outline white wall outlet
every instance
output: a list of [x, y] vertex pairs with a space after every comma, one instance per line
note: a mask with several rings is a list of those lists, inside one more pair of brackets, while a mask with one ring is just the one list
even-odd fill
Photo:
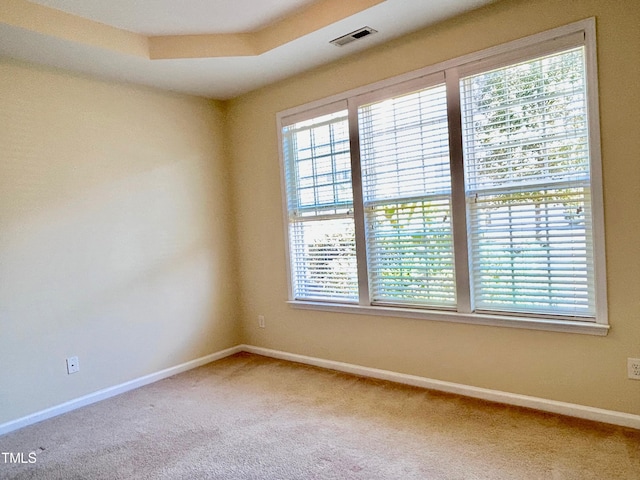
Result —
[[258, 315], [258, 324], [259, 328], [265, 328], [265, 316], [263, 315]]
[[628, 368], [628, 378], [640, 380], [640, 358], [628, 358], [627, 366]]
[[79, 360], [77, 356], [72, 356], [74, 357], [69, 357], [66, 359], [67, 369], [68, 374], [71, 374], [76, 373], [80, 370], [79, 364]]

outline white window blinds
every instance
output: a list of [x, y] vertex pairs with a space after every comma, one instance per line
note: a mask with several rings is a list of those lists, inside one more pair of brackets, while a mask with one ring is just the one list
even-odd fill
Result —
[[437, 307], [455, 307], [455, 285], [453, 271], [453, 247], [450, 206], [451, 201], [446, 100], [445, 85], [435, 87], [359, 107], [360, 150], [371, 298], [373, 303], [408, 304]]
[[345, 301], [355, 301], [358, 297], [357, 273], [352, 208], [351, 174], [347, 112], [341, 111], [286, 126], [283, 130], [283, 149], [285, 164], [290, 246], [290, 259], [293, 276], [293, 290], [296, 299], [309, 299], [313, 300], [338, 299]]
[[590, 185], [590, 167], [584, 57], [584, 47], [570, 50], [461, 79], [461, 92], [465, 171], [470, 237], [471, 267], [476, 310], [534, 313], [591, 317], [595, 315]]
[[280, 118], [285, 180], [292, 300], [301, 307], [515, 326], [592, 333], [607, 332], [603, 215], [593, 21], [584, 21], [370, 86], [308, 106], [296, 107]]

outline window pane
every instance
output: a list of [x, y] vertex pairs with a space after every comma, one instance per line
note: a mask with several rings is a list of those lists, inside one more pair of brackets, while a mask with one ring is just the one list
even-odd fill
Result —
[[588, 132], [583, 47], [570, 51], [469, 77], [463, 80], [461, 88], [463, 107], [464, 139], [467, 187], [472, 190], [521, 186], [589, 180]]
[[288, 209], [295, 215], [308, 216], [345, 213], [352, 209], [351, 170], [349, 158], [349, 145], [347, 111], [336, 113], [297, 123], [283, 128], [283, 147], [286, 168]]
[[340, 218], [342, 219], [299, 221], [290, 223], [290, 246], [293, 281], [294, 299], [358, 301], [358, 287], [355, 248], [354, 222], [352, 218]]
[[466, 186], [470, 227], [471, 267], [476, 308], [481, 310], [569, 315], [591, 317], [595, 315], [592, 231], [591, 226], [590, 167], [584, 62], [583, 47], [463, 79], [461, 89]]
[[590, 224], [585, 220], [590, 216], [588, 188], [568, 188], [531, 192], [491, 193], [478, 196], [471, 205], [472, 239], [472, 268], [476, 289], [476, 305], [478, 309], [582, 315], [592, 315], [590, 303], [591, 286], [589, 280], [593, 274], [588, 256], [591, 247], [587, 239], [591, 237]]
[[449, 199], [445, 199], [402, 203], [385, 203], [370, 208], [367, 215], [367, 221], [372, 233], [368, 238], [369, 256], [369, 264], [374, 302], [387, 303], [404, 303], [418, 305], [447, 306], [455, 305], [455, 289], [453, 271], [452, 235], [450, 223], [450, 206]]
[[359, 121], [363, 191], [365, 204], [370, 288], [373, 303], [405, 304], [438, 307], [455, 307], [455, 287], [453, 261], [453, 247], [450, 210], [451, 188], [449, 164], [448, 133], [445, 86], [435, 87], [364, 106], [359, 109]]
[[433, 194], [450, 193], [448, 131], [445, 86], [441, 85], [436, 87], [364, 106], [359, 109], [360, 144], [364, 195], [366, 201], [388, 199], [418, 197]]

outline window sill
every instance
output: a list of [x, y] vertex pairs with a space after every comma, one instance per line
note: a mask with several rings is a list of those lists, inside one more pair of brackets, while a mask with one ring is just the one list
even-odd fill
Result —
[[437, 311], [427, 311], [416, 309], [375, 306], [365, 306], [307, 301], [287, 301], [290, 306], [297, 309], [326, 311], [340, 313], [386, 316], [434, 321], [439, 321], [514, 328], [594, 335], [605, 336], [609, 330], [610, 326], [592, 322], [500, 315], [476, 314], [463, 314], [455, 312]]

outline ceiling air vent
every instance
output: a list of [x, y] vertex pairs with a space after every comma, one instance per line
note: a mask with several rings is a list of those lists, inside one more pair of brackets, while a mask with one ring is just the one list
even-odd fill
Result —
[[343, 46], [347, 44], [355, 41], [364, 37], [378, 32], [376, 30], [370, 27], [364, 27], [350, 33], [334, 39], [330, 41], [330, 43], [339, 46]]

